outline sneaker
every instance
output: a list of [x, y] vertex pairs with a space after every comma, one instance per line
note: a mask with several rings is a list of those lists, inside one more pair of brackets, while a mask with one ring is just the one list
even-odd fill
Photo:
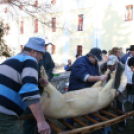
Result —
[[121, 127], [121, 125], [118, 129], [118, 131], [122, 132], [123, 131], [125, 130], [125, 127]]

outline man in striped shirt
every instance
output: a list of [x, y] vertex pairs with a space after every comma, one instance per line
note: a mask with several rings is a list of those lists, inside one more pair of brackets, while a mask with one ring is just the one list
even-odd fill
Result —
[[[35, 38], [30, 38], [28, 42], [24, 47], [24, 51], [15, 56], [8, 59], [0, 65], [0, 133], [3, 132], [3, 134], [21, 134], [19, 126], [17, 122], [17, 117], [21, 115], [24, 111], [27, 105], [29, 107], [37, 122], [38, 132], [41, 134], [49, 134], [50, 132], [50, 128], [46, 121], [45, 121], [43, 113], [41, 109], [40, 100], [40, 96], [38, 87], [38, 63], [43, 57], [45, 50], [44, 51], [45, 42], [43, 39], [34, 37]], [[43, 84], [47, 83], [44, 78], [39, 80], [42, 84]]]

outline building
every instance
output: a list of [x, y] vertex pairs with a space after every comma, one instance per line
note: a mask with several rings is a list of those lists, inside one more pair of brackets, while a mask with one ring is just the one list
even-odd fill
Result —
[[[61, 64], [66, 63], [68, 59], [75, 60], [75, 56], [78, 52], [80, 55], [84, 55], [88, 53], [92, 47], [98, 47], [102, 49], [110, 50], [114, 46], [122, 47], [124, 51], [129, 45], [134, 44], [134, 33], [133, 29], [134, 25], [133, 20], [133, 10], [134, 0], [129, 0], [125, 1], [125, 0], [119, 1], [121, 0], [80, 0], [44, 0], [45, 4], [45, 10], [43, 13], [41, 12], [35, 14], [36, 17], [32, 17], [27, 14], [23, 12], [23, 6], [18, 8], [19, 15], [16, 15], [9, 13], [10, 7], [6, 6], [7, 5], [2, 5], [4, 10], [3, 16], [7, 16], [2, 18], [5, 24], [10, 26], [10, 30], [5, 35], [6, 44], [12, 47], [16, 54], [22, 50], [23, 46], [27, 41], [30, 36], [36, 36], [45, 38], [50, 41], [52, 45], [48, 45], [47, 50], [51, 53], [53, 58], [55, 62]], [[39, 4], [43, 3], [43, 0], [32, 0], [33, 3], [38, 7]], [[45, 25], [43, 24], [45, 21]]]

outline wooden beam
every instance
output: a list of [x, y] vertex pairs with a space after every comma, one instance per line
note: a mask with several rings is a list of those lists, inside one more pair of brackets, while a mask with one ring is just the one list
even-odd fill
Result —
[[59, 121], [66, 126], [72, 130], [75, 128], [70, 124], [64, 120], [62, 119], [57, 120]]
[[87, 126], [89, 126], [76, 118], [74, 116], [72, 119], [79, 124], [84, 127]]
[[118, 113], [124, 115], [122, 114], [126, 114], [126, 113], [122, 111], [111, 106], [108, 106], [108, 108]]
[[31, 119], [34, 120], [35, 120], [34, 116], [31, 114], [27, 115], [23, 115], [19, 116], [19, 120], [30, 120], [28, 119], [32, 120]]
[[47, 118], [46, 120], [50, 126], [56, 133], [59, 133], [64, 132], [49, 120]]
[[118, 116], [108, 112], [109, 111], [104, 110], [100, 110], [100, 112], [106, 115], [113, 117], [113, 118], [118, 117]]
[[103, 121], [108, 121], [109, 119], [96, 113], [92, 113], [91, 115], [95, 116]]
[[82, 116], [91, 122], [94, 123], [98, 123], [100, 122], [96, 120], [87, 115], [84, 115]]
[[128, 118], [129, 118], [129, 117], [134, 115], [134, 111], [133, 111], [131, 112], [130, 112], [125, 115], [120, 116], [113, 119], [107, 120], [109, 121], [102, 122], [89, 126], [81, 128], [74, 129], [74, 130], [68, 131], [61, 133], [58, 134], [70, 134], [83, 133], [83, 134], [88, 132], [92, 132], [97, 130], [100, 129], [110, 126], [111, 126], [120, 122]]

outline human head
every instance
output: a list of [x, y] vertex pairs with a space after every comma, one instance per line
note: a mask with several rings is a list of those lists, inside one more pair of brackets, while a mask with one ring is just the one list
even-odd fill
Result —
[[134, 56], [134, 45], [130, 45], [130, 48], [127, 49], [129, 50], [131, 55]]
[[130, 57], [132, 58], [129, 58], [127, 63], [129, 67], [130, 67], [133, 72], [134, 72], [134, 57]]
[[102, 55], [107, 55], [107, 51], [105, 50], [100, 51], [102, 52]]
[[27, 43], [27, 44], [24, 45], [24, 47], [23, 51], [27, 51], [30, 55], [31, 56], [37, 59], [38, 62], [40, 62], [38, 61], [42, 59], [45, 52], [44, 47], [45, 47], [45, 43], [44, 39], [42, 39], [37, 37], [33, 37], [29, 39]]
[[91, 61], [92, 64], [96, 64], [98, 61], [102, 61], [102, 54], [100, 49], [98, 48], [92, 48], [88, 54], [86, 55], [88, 56], [90, 61]]
[[114, 56], [120, 57], [120, 48], [118, 47], [113, 47], [111, 51], [111, 54], [116, 55]]
[[82, 56], [78, 54], [76, 54], [76, 55], [76, 59], [80, 57]]
[[111, 50], [108, 51], [108, 56], [112, 55], [111, 54]]
[[116, 68], [118, 62], [119, 62], [118, 58], [114, 55], [110, 55], [109, 57], [108, 55], [107, 62], [107, 66], [109, 70], [114, 71]]
[[68, 64], [71, 64], [71, 59], [68, 59]]

